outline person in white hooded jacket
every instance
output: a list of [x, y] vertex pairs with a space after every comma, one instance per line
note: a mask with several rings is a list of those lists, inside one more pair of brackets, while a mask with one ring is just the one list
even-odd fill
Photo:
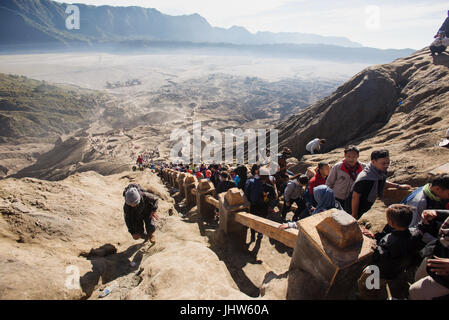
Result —
[[321, 150], [321, 145], [325, 143], [327, 141], [324, 139], [315, 138], [306, 145], [306, 150], [312, 154], [319, 153]]

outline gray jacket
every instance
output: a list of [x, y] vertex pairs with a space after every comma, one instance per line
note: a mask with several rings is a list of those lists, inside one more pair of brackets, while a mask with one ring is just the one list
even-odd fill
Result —
[[304, 188], [296, 181], [289, 181], [285, 189], [284, 194], [284, 200], [285, 202], [289, 202], [296, 199], [305, 197], [304, 196]]
[[[344, 161], [340, 161], [333, 166], [326, 181], [326, 185], [333, 190], [336, 198], [343, 200], [347, 199], [352, 190], [353, 185], [355, 181], [350, 178], [349, 174], [340, 169]], [[363, 169], [364, 169], [366, 165], [360, 162]]]

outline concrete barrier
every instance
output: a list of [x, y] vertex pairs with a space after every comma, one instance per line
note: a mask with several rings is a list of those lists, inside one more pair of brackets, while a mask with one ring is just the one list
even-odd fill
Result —
[[190, 173], [186, 173], [182, 172], [178, 175], [178, 187], [180, 195], [184, 197], [184, 183], [185, 177]]
[[179, 172], [177, 171], [173, 171], [172, 174], [172, 178], [171, 176], [172, 181], [172, 185], [174, 188], [179, 189], [179, 185], [177, 180], [178, 178]]
[[376, 244], [375, 240], [363, 236], [360, 228], [355, 219], [345, 212], [334, 209], [298, 221], [299, 231], [289, 270], [287, 299], [299, 300], [306, 299], [347, 299], [349, 292], [356, 287], [357, 281], [364, 267], [369, 263]]
[[191, 207], [195, 206], [196, 202], [196, 196], [192, 194], [192, 190], [197, 188], [198, 182], [196, 178], [192, 175], [189, 175], [185, 178], [184, 183], [184, 192], [186, 199], [186, 205]]
[[216, 194], [214, 186], [212, 182], [206, 179], [201, 179], [198, 184], [196, 191], [196, 201], [197, 209], [201, 217], [206, 220], [213, 220], [215, 216], [215, 207], [207, 202], [206, 201], [205, 197], [209, 195], [215, 197]]
[[244, 195], [243, 191], [237, 188], [232, 188], [225, 193], [221, 193], [218, 195], [219, 205], [219, 229], [236, 241], [243, 244], [246, 243], [247, 227], [243, 225], [235, 220], [235, 213], [243, 211], [249, 211], [250, 207], [250, 203], [249, 202]]

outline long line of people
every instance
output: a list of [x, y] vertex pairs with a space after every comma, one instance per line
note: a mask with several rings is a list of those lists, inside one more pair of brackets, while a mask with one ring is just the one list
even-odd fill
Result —
[[[371, 153], [370, 162], [366, 164], [359, 161], [360, 150], [352, 145], [345, 148], [343, 159], [332, 166], [325, 162], [320, 162], [311, 179], [305, 174], [294, 174], [287, 169], [287, 158], [292, 152], [286, 147], [278, 157], [278, 168], [275, 174], [270, 173], [269, 167], [253, 164], [249, 173], [246, 166], [242, 165], [232, 168], [224, 164], [213, 164], [208, 166], [204, 164], [170, 164], [166, 166], [179, 171], [192, 173], [198, 177], [210, 180], [219, 194], [235, 187], [242, 189], [250, 203], [250, 212], [258, 216], [282, 222], [280, 228], [297, 228], [297, 220], [334, 208], [344, 210], [356, 219], [360, 219], [366, 212], [370, 210], [377, 199], [382, 198], [385, 187], [412, 191], [401, 203], [389, 206], [386, 212], [387, 224], [381, 232], [374, 234], [362, 226], [363, 234], [377, 240], [377, 247], [373, 260], [379, 267], [383, 285], [393, 281], [406, 271], [420, 266], [416, 274], [416, 280], [410, 287], [410, 299], [431, 299], [439, 297], [449, 297], [449, 174], [441, 174], [431, 179], [429, 183], [414, 190], [407, 184], [399, 184], [388, 181], [387, 173], [390, 163], [390, 156], [388, 150], [376, 150]], [[297, 204], [291, 220], [286, 220], [288, 212], [292, 210], [293, 204]], [[384, 292], [383, 287], [377, 291], [371, 291], [369, 296], [361, 287], [360, 292], [368, 297], [375, 292]], [[365, 270], [360, 279], [359, 285], [365, 280], [369, 271]], [[251, 242], [255, 241], [256, 232], [251, 229]], [[263, 235], [259, 233], [257, 237], [261, 239]], [[278, 205], [282, 210], [276, 211]]]

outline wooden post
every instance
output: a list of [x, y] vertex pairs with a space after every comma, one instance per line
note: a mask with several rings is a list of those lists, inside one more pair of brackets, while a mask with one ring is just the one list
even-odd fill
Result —
[[184, 183], [185, 177], [189, 174], [183, 172], [179, 174], [178, 180], [179, 192], [181, 196], [185, 196], [184, 191]]
[[279, 229], [280, 224], [276, 222], [245, 212], [239, 212], [235, 214], [235, 221], [254, 230], [280, 242], [293, 249], [295, 246], [298, 234], [298, 229], [287, 229], [285, 230]]
[[191, 207], [195, 206], [196, 202], [196, 196], [191, 193], [191, 190], [196, 189], [196, 188], [198, 184], [196, 177], [192, 175], [188, 175], [185, 179], [184, 184], [184, 192], [186, 199], [186, 205]]
[[215, 190], [214, 186], [212, 182], [205, 179], [201, 179], [197, 187], [196, 191], [196, 203], [198, 211], [201, 217], [206, 220], [213, 220], [215, 216], [215, 208], [212, 204], [207, 203], [205, 197], [208, 195], [215, 196]]
[[179, 172], [177, 171], [173, 171], [172, 176], [172, 185], [174, 188], [179, 189], [179, 187], [178, 183], [177, 178], [179, 174]]
[[167, 182], [169, 186], [172, 186], [172, 176], [173, 170], [171, 169], [170, 168], [167, 172]]
[[243, 211], [249, 211], [250, 206], [249, 202], [244, 195], [243, 191], [237, 188], [232, 188], [225, 193], [221, 193], [218, 195], [219, 205], [219, 229], [229, 236], [239, 244], [244, 245], [246, 242], [247, 231], [247, 227], [235, 221], [235, 213]]
[[299, 300], [308, 299], [346, 299], [349, 293], [357, 287], [357, 281], [364, 267], [369, 263], [376, 244], [375, 240], [363, 236], [357, 221], [350, 215], [343, 211], [332, 209], [298, 221], [299, 232], [289, 270], [287, 294], [287, 299]]
[[210, 195], [206, 195], [205, 197], [205, 201], [213, 206], [217, 209], [219, 209], [219, 201], [214, 198], [214, 197]]
[[166, 168], [165, 167], [162, 171], [162, 177], [165, 182], [169, 181], [168, 180], [168, 169]]

